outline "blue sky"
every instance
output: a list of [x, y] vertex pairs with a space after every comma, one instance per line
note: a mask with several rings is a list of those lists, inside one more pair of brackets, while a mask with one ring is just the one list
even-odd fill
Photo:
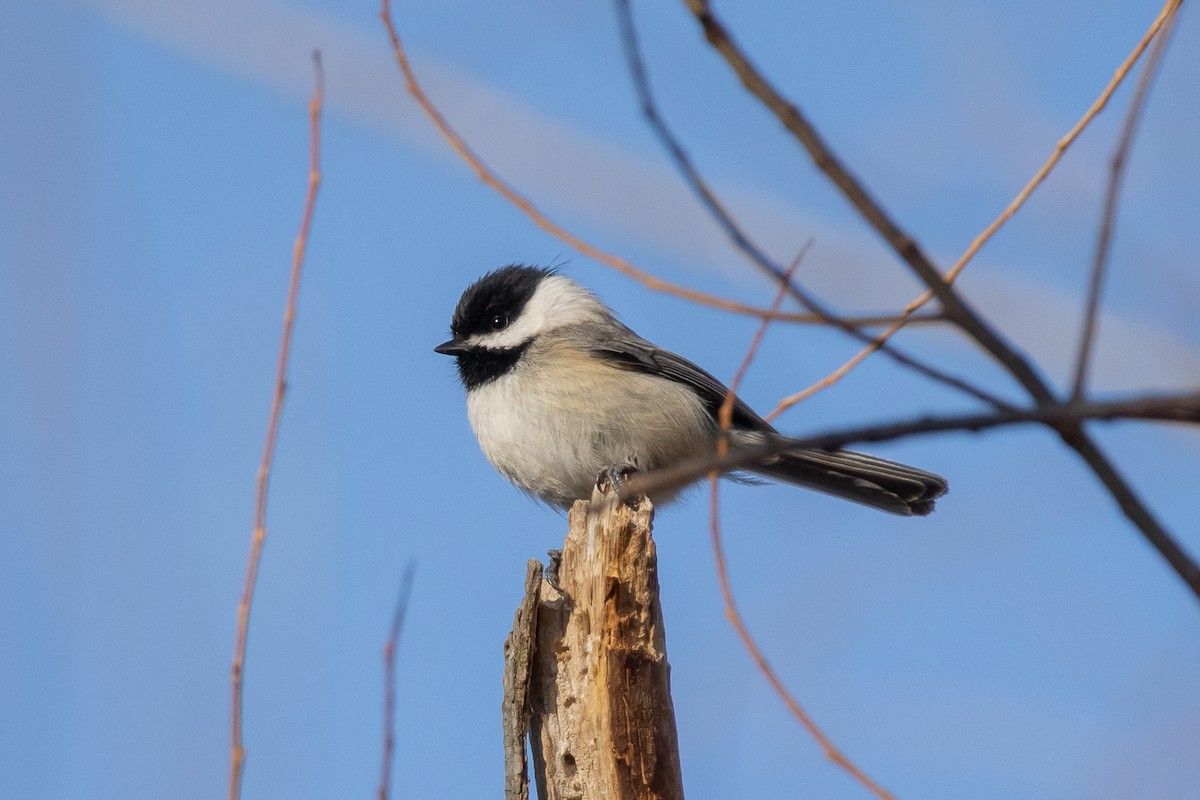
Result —
[[[370, 3], [54, 0], [5, 6], [0, 36], [0, 367], [9, 378], [0, 394], [0, 797], [205, 798], [222, 794], [228, 765], [229, 664], [290, 254], [306, 182], [310, 50], [323, 48], [328, 79], [323, 183], [305, 273], [246, 675], [246, 798], [369, 796], [379, 775], [382, 646], [404, 563], [420, 562], [399, 660], [397, 796], [481, 797], [501, 792], [499, 650], [520, 594], [525, 561], [561, 541], [565, 521], [527, 501], [490, 470], [471, 437], [451, 362], [434, 354], [460, 290], [483, 271], [511, 261], [554, 262], [596, 290], [639, 332], [729, 377], [755, 323], [653, 293], [567, 250], [477, 183], [433, 135], [406, 95]], [[784, 487], [727, 487], [723, 494], [727, 549], [742, 612], [782, 677], [841, 747], [900, 798], [1177, 798], [1189, 796], [1200, 737], [1200, 608], [1071, 454], [1040, 430], [898, 442], [875, 450], [948, 475], [953, 490], [930, 519], [901, 520]], [[1156, 2], [924, 2], [803, 9], [786, 2], [717, 5], [765, 71], [802, 105], [878, 195], [944, 265], [1005, 205], [1088, 104], [1157, 12]], [[418, 69], [448, 115], [491, 162], [571, 228], [669, 279], [766, 304], [772, 289], [730, 250], [679, 184], [637, 114], [609, 6], [531, 2], [397, 4], [399, 23]], [[879, 310], [904, 303], [917, 287], [704, 46], [678, 3], [636, 7], [662, 107], [707, 174], [780, 260], [815, 238], [803, 277], [840, 308]], [[1099, 347], [1095, 384], [1104, 392], [1194, 386], [1200, 370], [1200, 282], [1195, 254], [1200, 26], [1185, 12], [1154, 93], [1128, 177]], [[656, 531], [686, 787], [691, 798], [864, 797], [865, 792], [825, 760], [756, 673], [723, 618], [709, 550], [705, 503], [698, 498], [659, 514]], [[1127, 88], [1015, 222], [967, 270], [963, 288], [1063, 385], [1070, 363], [1107, 165]], [[1096, 433], [1168, 526], [1198, 554], [1200, 435], [1181, 429], [1113, 424]], [[787, 432], [970, 406], [967, 401], [877, 360], [780, 421]], [[742, 395], [762, 410], [838, 365], [854, 347], [830, 332], [782, 327], [771, 331]], [[1009, 381], [950, 332], [906, 332], [905, 342], [948, 368], [1017, 397]]]

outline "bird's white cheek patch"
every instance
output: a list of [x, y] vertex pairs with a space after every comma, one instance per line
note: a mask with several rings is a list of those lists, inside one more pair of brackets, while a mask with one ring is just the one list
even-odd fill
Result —
[[563, 276], [550, 276], [542, 281], [519, 315], [504, 330], [479, 334], [468, 339], [467, 344], [495, 349], [506, 349], [519, 346], [547, 331], [555, 328], [574, 325], [603, 317], [603, 308], [592, 294]]
[[502, 350], [517, 347], [529, 341], [541, 332], [545, 328], [544, 319], [539, 315], [532, 315], [528, 313], [534, 309], [528, 308], [504, 330], [480, 334], [470, 337], [466, 343], [471, 346], [481, 346], [489, 349]]

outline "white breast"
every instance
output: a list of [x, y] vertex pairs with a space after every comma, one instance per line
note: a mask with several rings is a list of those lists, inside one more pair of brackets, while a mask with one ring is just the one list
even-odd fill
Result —
[[[716, 429], [706, 408], [691, 390], [673, 381], [616, 367], [583, 354], [564, 343], [537, 346], [512, 371], [468, 393], [468, 416], [483, 452], [496, 469], [521, 488], [550, 504], [567, 507], [576, 499], [589, 498], [599, 473], [607, 467], [631, 464], [644, 471], [656, 469], [711, 451]], [[529, 362], [556, 364], [553, 374], [529, 368]], [[664, 503], [670, 496], [651, 498]]]

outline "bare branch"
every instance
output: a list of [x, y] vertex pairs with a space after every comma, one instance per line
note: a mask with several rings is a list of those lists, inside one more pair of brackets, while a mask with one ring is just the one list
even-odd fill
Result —
[[896, 332], [905, 325], [905, 321], [898, 321], [879, 334], [874, 341], [832, 372], [803, 390], [783, 398], [765, 418], [769, 422], [774, 420], [788, 409], [821, 391], [834, 385], [876, 351]]
[[816, 165], [838, 188], [864, 219], [885, 241], [934, 294], [941, 303], [946, 317], [974, 338], [986, 352], [999, 362], [1040, 402], [1051, 402], [1052, 396], [1045, 382], [1030, 363], [1003, 340], [952, 288], [911, 235], [901, 229], [840, 160], [798, 108], [779, 94], [748, 59], [710, 10], [708, 0], [683, 0], [698, 21], [710, 44], [725, 60], [750, 92], [766, 106], [806, 149]]
[[[710, 11], [708, 0], [684, 0], [710, 43], [742, 81], [744, 86], [767, 107], [806, 149], [816, 164], [842, 192], [863, 218], [889, 245], [940, 301], [945, 315], [1016, 379], [1038, 405], [1058, 405], [1049, 385], [1030, 361], [1010, 344], [963, 299], [939, 272], [912, 237], [899, 228], [828, 147], [812, 125], [793, 104], [782, 97], [757, 70]], [[1128, 484], [1113, 468], [1098, 446], [1089, 439], [1079, 422], [1064, 421], [1059, 429], [1064, 442], [1079, 454], [1111, 492], [1128, 518], [1161, 553], [1169, 542], [1169, 562], [1200, 598], [1200, 581], [1192, 580], [1200, 571], [1157, 520]], [[1179, 5], [1171, 5], [1164, 11], [1168, 18], [1176, 13]]]
[[[1084, 461], [1098, 477], [1128, 519], [1141, 531], [1143, 535], [1182, 579], [1196, 597], [1200, 599], [1200, 566], [1174, 539], [1132, 489], [1107, 456], [1101, 452], [1092, 440], [1083, 435], [1081, 427], [1064, 431], [1061, 437]], [[1196, 412], [1194, 407], [1189, 422], [1197, 422]]]
[[[1168, 0], [1149, 28], [1115, 72], [1097, 98], [1070, 130], [1056, 143], [1052, 153], [1001, 214], [974, 239], [945, 275], [946, 283], [952, 283], [983, 246], [1018, 212], [1032, 194], [1044, 181], [1065, 153], [1096, 116], [1106, 107], [1109, 100], [1166, 20], [1175, 13], [1182, 0]], [[878, 349], [879, 345], [873, 342], [829, 375], [802, 391], [784, 398], [766, 418], [770, 421], [791, 407], [836, 383]], [[934, 296], [933, 290], [926, 290], [903, 309], [898, 320], [876, 337], [877, 342], [885, 342], [901, 328], [912, 323], [916, 318], [911, 316]]]
[[315, 89], [309, 104], [310, 134], [310, 156], [309, 179], [300, 229], [294, 245], [292, 265], [276, 371], [275, 387], [261, 461], [257, 474], [255, 517], [250, 555], [242, 594], [238, 609], [236, 642], [232, 668], [232, 746], [229, 800], [239, 800], [246, 752], [243, 745], [243, 676], [250, 614], [263, 547], [267, 533], [265, 524], [268, 489], [278, 430], [286, 388], [286, 379], [300, 278], [320, 181], [320, 116], [324, 99], [324, 75], [319, 51], [314, 51]]
[[[718, 444], [718, 451], [723, 453], [727, 450], [729, 443], [727, 435], [732, 425], [732, 417], [738, 389], [757, 353], [771, 320], [764, 318], [752, 338], [742, 362], [731, 379], [724, 399], [718, 413], [718, 420], [723, 435]], [[772, 303], [772, 308], [777, 308], [783, 300], [795, 272], [799, 267], [814, 241], [810, 239], [799, 252], [785, 272], [781, 276], [778, 291]]]
[[[710, 532], [718, 580], [725, 606], [725, 615], [737, 633], [744, 647], [768, 682], [793, 715], [820, 746], [827, 757], [845, 770], [862, 785], [882, 800], [891, 800], [892, 795], [876, 783], [838, 749], [791, 693], [771, 666], [746, 625], [737, 607], [726, 562], [720, 527], [719, 484], [720, 472], [712, 471], [709, 476], [711, 484], [710, 503]], [[770, 321], [764, 320], [753, 336], [742, 361], [732, 379], [718, 415], [722, 433], [716, 452], [718, 459], [727, 456], [729, 449], [728, 432], [732, 425], [732, 416], [735, 399], [742, 380], [754, 359]], [[779, 290], [773, 304], [777, 306], [783, 299], [787, 285], [808, 249], [807, 244], [781, 278]]]
[[826, 757], [842, 768], [869, 791], [882, 800], [893, 800], [894, 796], [865, 773], [844, 754], [812, 719], [807, 712], [792, 695], [772, 667], [748, 630], [737, 608], [730, 585], [721, 538], [719, 519], [719, 479], [715, 476], [711, 479], [710, 500], [710, 528], [716, 566], [727, 617], [750, 655], [773, 689], [782, 699], [790, 711], [821, 747]]
[[391, 782], [391, 772], [394, 752], [395, 722], [395, 653], [403, 627], [415, 575], [416, 561], [409, 561], [403, 575], [387, 639], [384, 648], [384, 692], [383, 737], [381, 764], [381, 775], [377, 793], [378, 800], [388, 800]]
[[[620, 257], [609, 253], [575, 235], [552, 220], [490, 167], [455, 130], [425, 92], [409, 62], [391, 15], [390, 0], [381, 0], [380, 17], [391, 41], [394, 57], [406, 81], [407, 89], [439, 133], [474, 172], [481, 182], [493, 189], [532, 220], [538, 227], [554, 236], [582, 254], [608, 266], [643, 284], [647, 288], [721, 310], [760, 318], [769, 317], [783, 321], [808, 324], [826, 324], [826, 320], [817, 314], [770, 313], [766, 310], [695, 290], [664, 280]], [[887, 325], [895, 321], [895, 315], [870, 315], [846, 320], [852, 324], [867, 325]]]
[[[863, 332], [858, 326], [843, 318], [795, 282], [784, 279], [785, 270], [757, 246], [721, 202], [701, 175], [679, 140], [671, 130], [657, 109], [641, 55], [629, 0], [615, 0], [628, 65], [643, 113], [688, 185], [730, 240], [750, 262], [780, 285], [805, 308], [831, 326], [835, 327], [868, 346], [871, 352], [882, 350], [888, 357], [930, 379], [956, 389], [996, 408], [1010, 408], [1005, 401], [964, 380], [951, 375], [908, 354], [886, 345], [886, 340]], [[896, 330], [902, 322], [896, 320], [891, 327]]]
[[1118, 202], [1126, 166], [1138, 124], [1143, 115], [1147, 99], [1176, 19], [1174, 12], [1183, 0], [1172, 0], [1164, 10], [1167, 15], [1165, 23], [1144, 68], [1126, 114], [1119, 141], [1111, 160], [1110, 174], [1089, 284], [1080, 343], [1075, 366], [1073, 386], [1071, 394], [1072, 399], [1081, 399], [1085, 390], [1102, 289], [1107, 270], [1109, 251], [1115, 227]]
[[724, 205], [702, 176], [677, 136], [673, 133], [660, 113], [655, 102], [642, 56], [629, 0], [616, 0], [615, 4], [626, 60], [644, 117], [665, 148], [687, 184], [729, 238], [751, 263], [796, 299], [799, 303], [818, 316], [827, 317], [827, 322], [834, 324], [833, 313], [822, 310], [818, 301], [785, 276], [785, 270], [759, 248]]
[[[851, 427], [761, 446], [731, 449], [726, 456], [697, 459], [672, 468], [634, 476], [620, 489], [622, 498], [688, 485], [708, 475], [715, 470], [723, 474], [760, 465], [781, 451], [804, 447], [831, 450], [854, 444], [889, 441], [916, 435], [955, 431], [979, 432], [999, 427], [1036, 423], [1044, 424], [1063, 435], [1074, 435], [1083, 421], [1135, 420], [1200, 425], [1200, 392], [1165, 396], [1155, 395], [1108, 401], [1073, 401], [1041, 405], [1023, 409], [990, 413], [943, 416], [924, 416], [895, 422]], [[1195, 588], [1200, 595], [1200, 583]]]

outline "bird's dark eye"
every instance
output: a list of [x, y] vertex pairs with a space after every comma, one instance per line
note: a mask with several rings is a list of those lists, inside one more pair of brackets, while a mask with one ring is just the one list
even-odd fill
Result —
[[508, 327], [510, 323], [508, 315], [498, 314], [491, 319], [490, 326], [493, 331], [500, 331]]

